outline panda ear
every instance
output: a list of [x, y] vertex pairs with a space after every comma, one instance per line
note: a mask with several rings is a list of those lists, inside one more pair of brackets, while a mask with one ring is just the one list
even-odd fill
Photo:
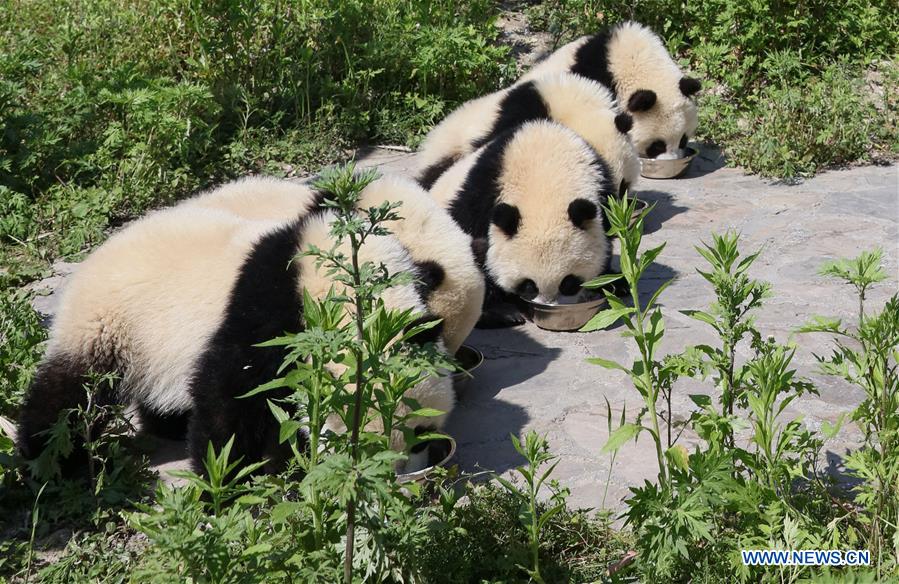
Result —
[[420, 293], [426, 298], [438, 287], [442, 284], [446, 276], [444, 268], [436, 262], [429, 260], [415, 263], [417, 274], [417, 287]]
[[572, 201], [568, 207], [568, 214], [570, 219], [575, 226], [579, 228], [584, 229], [587, 221], [597, 218], [598, 210], [596, 204], [586, 199], [579, 198]]
[[632, 128], [633, 124], [633, 119], [631, 115], [625, 112], [623, 112], [616, 115], [614, 119], [615, 124], [617, 128], [621, 133], [625, 134], [629, 132]]
[[513, 237], [517, 234], [520, 224], [521, 216], [517, 207], [504, 203], [499, 203], [493, 209], [491, 218], [491, 222], [495, 225], [509, 237]]
[[680, 90], [684, 96], [689, 97], [697, 93], [701, 88], [701, 82], [694, 78], [686, 77], [682, 77], [679, 82], [679, 86]]
[[427, 343], [434, 343], [439, 340], [443, 332], [443, 322], [433, 315], [426, 315], [416, 319], [404, 328], [404, 333], [415, 327], [425, 324], [437, 321], [435, 325], [420, 332], [408, 338], [407, 342], [423, 345]]
[[640, 89], [633, 93], [628, 100], [627, 109], [631, 112], [640, 112], [647, 111], [653, 107], [657, 100], [657, 96], [655, 92], [651, 90]]

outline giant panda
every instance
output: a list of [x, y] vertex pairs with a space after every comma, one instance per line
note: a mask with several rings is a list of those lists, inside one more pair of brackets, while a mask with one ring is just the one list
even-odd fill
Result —
[[221, 210], [249, 220], [279, 221], [288, 222], [315, 210], [321, 202], [321, 194], [305, 183], [266, 176], [251, 176], [241, 178], [196, 195], [180, 203], [181, 206]]
[[[53, 325], [46, 353], [26, 397], [19, 421], [18, 439], [27, 457], [37, 456], [45, 443], [40, 433], [55, 422], [61, 410], [85, 404], [84, 385], [88, 372], [117, 374], [119, 381], [113, 390], [94, 397], [98, 403], [135, 404], [142, 417], [165, 418], [189, 413], [188, 446], [192, 464], [200, 472], [208, 441], [219, 449], [232, 435], [236, 436], [232, 455], [247, 463], [267, 459], [266, 471], [277, 471], [290, 453], [278, 442], [278, 425], [266, 404], [272, 393], [239, 400], [235, 398], [276, 377], [284, 355], [281, 349], [253, 346], [287, 332], [302, 330], [302, 290], [320, 298], [336, 282], [316, 268], [313, 258], [297, 254], [313, 245], [323, 250], [332, 247], [329, 223], [332, 213], [321, 208], [289, 222], [249, 220], [229, 212], [190, 203], [152, 213], [111, 237], [85, 260], [65, 288]], [[455, 402], [450, 378], [431, 376], [406, 394], [424, 406], [446, 412], [442, 417], [410, 420], [411, 428], [439, 428]], [[360, 252], [361, 260], [383, 264], [392, 272], [417, 273], [415, 263], [395, 236], [370, 237]], [[425, 300], [418, 286], [409, 284], [388, 289], [381, 296], [388, 307], [426, 313]], [[437, 327], [421, 334], [418, 341], [439, 341]], [[392, 437], [395, 448], [403, 449], [402, 435]]]
[[702, 87], [698, 80], [685, 76], [670, 56], [660, 38], [648, 28], [636, 22], [624, 22], [590, 36], [580, 38], [562, 47], [534, 66], [518, 83], [526, 83], [552, 72], [567, 71], [598, 81], [612, 91], [621, 105], [634, 115], [634, 126], [630, 135], [640, 156], [646, 158], [681, 158], [687, 142], [695, 132], [697, 124], [697, 107], [691, 98]]
[[609, 165], [613, 182], [621, 193], [627, 190], [637, 181], [640, 170], [639, 159], [628, 134], [632, 126], [631, 114], [620, 111], [611, 92], [597, 82], [575, 74], [556, 72], [532, 79], [509, 88], [468, 102], [456, 110], [430, 131], [419, 151], [418, 162], [419, 183], [429, 189], [443, 172], [458, 159], [490, 141], [504, 131], [514, 128], [525, 122], [538, 119], [551, 119], [572, 129], [587, 141]]
[[[420, 280], [427, 291], [426, 298], [429, 311], [442, 320], [442, 337], [449, 353], [454, 354], [469, 334], [480, 316], [485, 287], [483, 275], [474, 260], [471, 248], [471, 239], [419, 184], [408, 178], [388, 174], [380, 177], [363, 189], [359, 202], [360, 208], [378, 207], [386, 201], [401, 204], [396, 212], [402, 219], [384, 224], [406, 248], [415, 262]], [[249, 219], [290, 221], [300, 215], [315, 211], [321, 202], [321, 194], [307, 184], [269, 177], [248, 177], [196, 196], [182, 204], [225, 211]]]
[[529, 122], [505, 132], [488, 144], [457, 162], [434, 185], [430, 193], [474, 240], [478, 259], [489, 281], [484, 310], [478, 327], [493, 328], [522, 324], [524, 318], [509, 300], [511, 295], [544, 303], [570, 300], [582, 293], [581, 284], [607, 271], [610, 263], [611, 243], [606, 234], [607, 225], [601, 206], [616, 193], [607, 165], [585, 141], [570, 129], [554, 122], [543, 120]]

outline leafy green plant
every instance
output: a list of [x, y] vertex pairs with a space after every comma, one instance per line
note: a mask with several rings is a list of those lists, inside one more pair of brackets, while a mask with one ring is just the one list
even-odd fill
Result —
[[760, 336], [756, 330], [750, 313], [761, 305], [762, 301], [769, 293], [769, 284], [748, 278], [747, 272], [758, 256], [760, 252], [753, 253], [741, 259], [738, 249], [738, 235], [732, 231], [720, 236], [713, 233], [712, 244], [704, 244], [696, 249], [712, 268], [709, 272], [696, 271], [713, 286], [717, 300], [708, 312], [693, 310], [681, 311], [686, 315], [712, 327], [723, 343], [720, 348], [701, 346], [697, 347], [707, 359], [705, 368], [715, 371], [715, 382], [721, 392], [720, 399], [724, 425], [718, 425], [723, 433], [721, 444], [732, 449], [734, 443], [733, 425], [739, 422], [734, 417], [735, 405], [746, 406], [747, 401], [746, 390], [742, 383], [744, 372], [735, 369], [735, 353], [737, 345], [748, 335], [755, 344], [760, 343]]
[[[644, 220], [652, 206], [642, 211], [632, 223], [632, 218], [636, 208], [636, 199], [625, 196], [621, 199], [611, 198], [605, 208], [611, 227], [609, 234], [615, 236], [620, 243], [620, 258], [621, 274], [607, 274], [585, 283], [584, 288], [601, 288], [623, 277], [629, 287], [632, 305], [628, 306], [610, 290], [602, 289], [610, 307], [598, 313], [580, 330], [589, 331], [605, 328], [621, 319], [627, 329], [627, 335], [634, 338], [641, 356], [629, 367], [601, 358], [590, 358], [588, 362], [609, 369], [620, 370], [627, 374], [644, 401], [644, 409], [635, 422], [623, 424], [611, 434], [604, 450], [609, 451], [615, 450], [629, 440], [637, 437], [642, 432], [647, 432], [655, 443], [660, 480], [667, 484], [667, 468], [657, 406], [660, 395], [661, 363], [655, 359], [657, 349], [664, 332], [661, 310], [656, 306], [656, 300], [671, 281], [666, 282], [659, 286], [645, 305], [640, 302], [639, 281], [645, 271], [665, 248], [664, 244], [640, 254]], [[641, 423], [644, 410], [648, 416], [648, 426]]]
[[[588, 359], [592, 363], [626, 372], [645, 404], [636, 421], [612, 430], [603, 451], [614, 452], [627, 441], [645, 432], [653, 439], [659, 463], [658, 480], [633, 487], [624, 516], [636, 532], [637, 568], [645, 578], [678, 581], [701, 574], [712, 578], [735, 577], [741, 581], [778, 576], [788, 582], [809, 574], [808, 568], [794, 567], [778, 572], [774, 569], [753, 572], [739, 560], [739, 549], [821, 547], [825, 541], [840, 541], [841, 530], [836, 525], [832, 495], [818, 473], [817, 464], [823, 441], [833, 436], [840, 425], [826, 427], [820, 436], [804, 428], [801, 418], [788, 419], [787, 408], [796, 399], [816, 389], [791, 368], [795, 348], [764, 338], [754, 325], [753, 313], [769, 293], [769, 286], [747, 274], [759, 253], [741, 256], [737, 234], [713, 235], [712, 242], [696, 248], [710, 268], [698, 271], [713, 288], [717, 300], [707, 309], [682, 312], [713, 328], [721, 344], [689, 347], [677, 354], [658, 357], [658, 343], [664, 330], [662, 312], [655, 304], [659, 291], [645, 304], [640, 303], [639, 277], [661, 251], [661, 246], [640, 254], [644, 214], [631, 224], [634, 202], [626, 198], [610, 201], [607, 211], [612, 228], [621, 245], [621, 274], [630, 287], [632, 307], [610, 295], [610, 308], [597, 314], [584, 329], [602, 328], [621, 318], [626, 329], [623, 335], [634, 340], [641, 356], [629, 367], [601, 358]], [[664, 400], [670, 409], [673, 382], [682, 377], [711, 378], [718, 391], [717, 404], [706, 394], [689, 395], [698, 408], [673, 438], [671, 417], [659, 413]], [[691, 453], [677, 441], [686, 430], [702, 440]], [[747, 344], [752, 356], [741, 362], [737, 357], [737, 346]], [[617, 278], [610, 274], [586, 285], [599, 287]], [[661, 422], [669, 428], [666, 441], [660, 430]]]
[[[527, 460], [527, 466], [516, 467], [516, 471], [524, 481], [525, 487], [524, 492], [508, 480], [498, 476], [496, 480], [505, 487], [510, 494], [518, 498], [521, 503], [519, 519], [527, 531], [531, 556], [531, 568], [522, 567], [534, 581], [544, 583], [539, 564], [541, 532], [554, 515], [565, 509], [566, 490], [560, 488], [554, 480], [549, 483], [552, 505], [541, 512], [538, 503], [538, 495], [541, 488], [550, 476], [558, 463], [557, 457], [551, 455], [545, 438], [532, 431], [525, 436], [524, 444], [513, 434], [511, 438], [515, 450]], [[544, 470], [540, 468], [551, 462], [550, 466]]]
[[852, 524], [850, 536], [859, 533], [863, 542], [877, 559], [877, 572], [879, 577], [895, 572], [899, 566], [899, 531], [896, 518], [899, 514], [899, 397], [899, 296], [894, 295], [888, 299], [880, 312], [866, 316], [864, 303], [868, 287], [887, 278], [882, 266], [882, 251], [865, 251], [857, 258], [826, 263], [820, 272], [824, 275], [839, 278], [856, 289], [859, 299], [859, 318], [855, 327], [845, 326], [839, 319], [819, 317], [799, 328], [799, 332], [808, 333], [816, 332], [834, 335], [835, 348], [831, 356], [816, 356], [823, 373], [843, 379], [863, 390], [866, 398], [852, 413], [851, 418], [865, 436], [864, 446], [846, 456], [846, 468], [861, 481], [855, 491], [855, 502], [859, 508], [850, 510], [834, 522], [847, 521]]
[[0, 415], [11, 417], [17, 411], [40, 357], [43, 342], [46, 338], [46, 332], [41, 325], [38, 316], [29, 304], [30, 295], [22, 291], [15, 290], [11, 288], [0, 292]]

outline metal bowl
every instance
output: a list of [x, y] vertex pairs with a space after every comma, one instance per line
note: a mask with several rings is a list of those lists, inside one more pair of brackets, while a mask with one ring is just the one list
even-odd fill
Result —
[[607, 304], [607, 300], [603, 295], [588, 301], [571, 304], [547, 304], [521, 299], [526, 308], [525, 314], [541, 329], [556, 331], [576, 331], [586, 324], [599, 310]]
[[453, 385], [457, 398], [462, 398], [469, 390], [474, 374], [474, 370], [481, 366], [484, 361], [484, 356], [479, 350], [472, 346], [463, 344], [458, 350], [455, 355], [456, 360], [463, 369], [452, 374], [452, 379]]
[[698, 150], [690, 146], [685, 147], [688, 156], [677, 159], [665, 159], [661, 160], [657, 159], [641, 158], [641, 176], [653, 179], [666, 179], [675, 178], [683, 174], [688, 168], [694, 157], [698, 154]]
[[401, 484], [413, 482], [423, 483], [436, 469], [447, 465], [454, 455], [456, 451], [456, 442], [450, 435], [445, 438], [433, 441], [433, 443], [428, 445], [429, 453], [429, 462], [434, 461], [433, 463], [426, 467], [417, 471], [408, 473], [398, 473], [396, 477], [397, 482]]
[[636, 199], [635, 209], [631, 217], [631, 226], [634, 224], [639, 216], [649, 205], [647, 201], [640, 199]]

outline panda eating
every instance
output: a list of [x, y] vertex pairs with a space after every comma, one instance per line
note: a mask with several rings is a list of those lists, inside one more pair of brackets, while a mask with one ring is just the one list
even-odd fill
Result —
[[[265, 472], [280, 471], [291, 450], [278, 439], [279, 425], [269, 410], [266, 400], [283, 396], [276, 391], [241, 399], [235, 399], [277, 376], [284, 355], [282, 349], [255, 345], [301, 328], [303, 290], [320, 299], [336, 282], [315, 265], [315, 258], [297, 255], [313, 246], [329, 250], [334, 242], [329, 230], [333, 213], [316, 204], [291, 198], [299, 191], [284, 198], [303, 211], [294, 220], [276, 219], [278, 212], [264, 212], [265, 218], [248, 219], [220, 205], [229, 198], [194, 200], [149, 214], [116, 234], [88, 256], [66, 286], [53, 324], [46, 353], [28, 392], [19, 420], [18, 440], [26, 457], [38, 456], [46, 441], [41, 432], [53, 426], [62, 410], [85, 404], [84, 384], [89, 373], [114, 373], [119, 380], [114, 389], [96, 396], [97, 403], [134, 404], [141, 418], [156, 427], [187, 415], [189, 453], [193, 467], [200, 472], [208, 443], [219, 449], [234, 435], [233, 456], [247, 463], [266, 460]], [[405, 395], [443, 415], [410, 420], [407, 425], [414, 430], [441, 428], [455, 401], [449, 377], [428, 377]], [[396, 236], [371, 236], [360, 251], [360, 259], [385, 265], [391, 273], [419, 273], [416, 263]], [[387, 289], [380, 296], [389, 308], [427, 313], [426, 290], [412, 283]], [[442, 348], [439, 326], [419, 334], [416, 342], [434, 342]], [[77, 472], [78, 457], [64, 461], [64, 472]], [[403, 451], [402, 434], [395, 433], [392, 446]]]
[[583, 294], [582, 283], [608, 271], [611, 257], [611, 243], [606, 233], [608, 226], [601, 206], [616, 193], [607, 165], [586, 142], [570, 129], [550, 121], [542, 120], [527, 123], [506, 132], [475, 152], [463, 158], [444, 173], [431, 190], [432, 195], [473, 239], [475, 254], [487, 277], [488, 285], [484, 309], [478, 327], [496, 328], [521, 324], [525, 320], [512, 301], [512, 295], [543, 303], [560, 302]]
[[629, 136], [633, 121], [629, 113], [620, 111], [614, 97], [607, 88], [590, 79], [565, 72], [548, 74], [468, 102], [456, 110], [430, 131], [419, 151], [418, 160], [419, 182], [427, 188], [431, 187], [445, 170], [457, 160], [489, 142], [505, 131], [513, 129], [528, 121], [543, 119], [551, 119], [573, 130], [587, 141], [609, 165], [612, 180], [621, 194], [631, 188], [637, 180], [640, 172], [640, 162]]
[[688, 140], [694, 135], [697, 125], [697, 107], [691, 98], [702, 88], [698, 80], [685, 76], [670, 56], [660, 38], [648, 28], [636, 22], [623, 22], [591, 36], [580, 38], [562, 47], [534, 66], [518, 83], [525, 83], [553, 72], [568, 71], [597, 81], [611, 90], [618, 100], [634, 117], [634, 126], [630, 134], [640, 157], [666, 159], [682, 158]]

